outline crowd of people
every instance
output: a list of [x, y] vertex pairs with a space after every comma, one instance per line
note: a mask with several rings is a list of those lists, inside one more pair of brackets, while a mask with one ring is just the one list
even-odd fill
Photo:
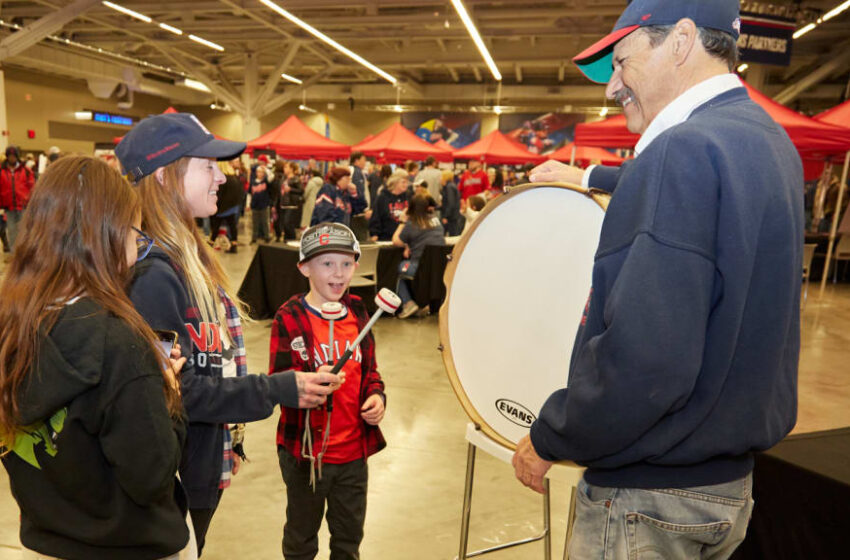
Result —
[[[518, 176], [472, 162], [460, 175], [429, 160], [372, 169], [361, 153], [321, 173], [315, 163], [271, 162], [264, 154], [243, 165], [244, 144], [217, 140], [191, 115], [178, 113], [147, 118], [130, 130], [115, 152], [130, 181], [96, 157], [67, 156], [50, 165], [34, 185], [18, 150], [7, 151], [0, 177], [0, 189], [15, 250], [3, 281], [0, 314], [0, 432], [2, 459], [21, 510], [21, 536], [26, 558], [191, 559], [201, 555], [210, 521], [244, 454], [242, 424], [268, 417], [281, 405], [276, 447], [288, 501], [282, 546], [284, 558], [315, 558], [321, 521], [327, 511], [332, 558], [357, 558], [364, 531], [369, 458], [387, 445], [379, 426], [387, 405], [372, 335], [358, 336], [369, 320], [362, 301], [347, 291], [361, 256], [360, 241], [386, 241], [404, 248], [399, 288], [402, 318], [417, 312], [407, 285], [426, 247], [457, 233]], [[540, 493], [554, 461], [574, 461], [586, 468], [577, 489], [575, 525], [568, 546], [572, 558], [707, 558], [728, 559], [744, 538], [753, 508], [754, 452], [772, 447], [790, 431], [796, 421], [804, 203], [802, 162], [786, 134], [750, 97], [734, 72], [740, 24], [739, 1], [632, 0], [610, 34], [575, 58], [580, 70], [622, 106], [629, 129], [640, 136], [636, 157], [619, 168], [598, 167], [586, 172], [550, 160], [530, 171], [531, 181], [568, 181], [612, 192], [593, 266], [593, 284], [575, 337], [567, 386], [551, 393], [512, 456], [517, 480]], [[219, 227], [234, 241], [249, 196], [253, 241], [300, 238], [297, 271], [309, 280], [309, 290], [283, 303], [272, 324], [268, 375], [248, 375], [242, 328], [244, 312], [210, 243]], [[330, 364], [344, 359], [337, 377]]]
[[[242, 155], [246, 144], [214, 139], [191, 114], [177, 113], [148, 117], [135, 126], [116, 147], [114, 158], [58, 154], [40, 169], [26, 163], [17, 147], [8, 148], [0, 170], [0, 197], [13, 256], [4, 274], [0, 316], [0, 430], [3, 460], [20, 507], [25, 558], [195, 558], [203, 552], [207, 532], [223, 493], [244, 458], [244, 423], [267, 418], [278, 404], [282, 410], [278, 435], [280, 467], [289, 498], [282, 550], [287, 558], [312, 558], [317, 550], [317, 532], [326, 506], [331, 529], [333, 554], [355, 559], [363, 535], [367, 457], [386, 446], [378, 426], [384, 415], [385, 397], [370, 334], [336, 376], [329, 369], [368, 321], [364, 304], [347, 290], [360, 256], [360, 243], [387, 242], [403, 248], [398, 287], [402, 319], [418, 312], [409, 286], [426, 245], [444, 245], [446, 236], [460, 235], [505, 182], [496, 168], [485, 171], [475, 161], [462, 173], [440, 168], [434, 159], [397, 166], [374, 166], [361, 154], [353, 154], [348, 165], [329, 165], [323, 174], [314, 160], [303, 166], [261, 154], [253, 160]], [[308, 278], [311, 289], [282, 305], [273, 326], [269, 375], [248, 375], [242, 324], [246, 311], [230, 286], [216, 251], [237, 252], [240, 219], [249, 214], [251, 243], [300, 239], [299, 273]], [[334, 349], [322, 306], [340, 302], [345, 311], [336, 322]], [[354, 220], [364, 226], [360, 241], [349, 226]], [[336, 393], [336, 413], [323, 403]]]

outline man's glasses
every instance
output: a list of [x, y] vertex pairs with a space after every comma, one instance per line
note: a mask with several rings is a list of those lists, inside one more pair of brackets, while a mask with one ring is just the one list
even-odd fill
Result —
[[138, 234], [136, 243], [137, 245], [137, 263], [148, 256], [154, 244], [154, 239], [145, 234], [144, 232], [134, 226], [132, 229]]

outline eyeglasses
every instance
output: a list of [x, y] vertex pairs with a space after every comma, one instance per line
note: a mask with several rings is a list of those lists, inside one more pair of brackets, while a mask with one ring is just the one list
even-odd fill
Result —
[[131, 227], [138, 235], [136, 242], [137, 246], [137, 263], [148, 256], [154, 244], [154, 239], [145, 234], [143, 231], [135, 227]]

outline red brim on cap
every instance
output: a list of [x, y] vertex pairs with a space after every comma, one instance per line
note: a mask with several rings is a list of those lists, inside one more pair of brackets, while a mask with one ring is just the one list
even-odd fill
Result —
[[598, 83], [608, 83], [613, 70], [610, 63], [607, 59], [615, 44], [640, 27], [639, 25], [631, 25], [615, 31], [604, 37], [574, 57], [572, 60], [589, 79]]

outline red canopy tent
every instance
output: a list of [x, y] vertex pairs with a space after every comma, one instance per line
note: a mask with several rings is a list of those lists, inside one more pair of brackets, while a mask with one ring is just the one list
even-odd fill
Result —
[[[850, 148], [850, 130], [807, 117], [774, 101], [755, 89], [743, 82], [752, 100], [762, 107], [777, 123], [784, 128], [802, 156], [808, 159], [821, 159], [830, 155], [842, 154]], [[580, 124], [576, 126], [575, 140], [578, 145], [614, 148], [619, 147], [633, 147], [640, 137], [627, 131], [625, 115], [620, 115], [600, 122]]]
[[629, 132], [626, 126], [626, 120], [624, 115], [618, 115], [601, 121], [589, 123], [581, 123], [575, 126], [575, 144], [582, 146], [589, 146], [607, 148], [633, 148], [641, 136]]
[[[850, 99], [840, 105], [816, 115], [814, 119], [821, 122], [843, 127], [850, 129]], [[830, 262], [832, 258], [836, 235], [839, 217], [840, 212], [834, 212], [833, 221], [830, 232], [830, 242], [828, 247], [827, 258], [821, 283], [821, 287], [823, 290], [828, 275]], [[839, 194], [837, 202], [837, 208], [841, 208], [847, 182], [848, 172], [848, 166], [850, 166], [850, 150], [848, 150], [844, 160], [844, 167], [840, 183]]]
[[583, 146], [577, 146], [574, 142], [570, 142], [558, 150], [547, 155], [548, 158], [564, 162], [569, 162], [574, 165], [587, 166], [594, 162], [600, 162], [605, 165], [618, 165], [626, 160], [604, 149], [595, 147]]
[[826, 123], [850, 128], [850, 100], [849, 100], [833, 108], [823, 112], [815, 116], [814, 119]]
[[546, 156], [531, 153], [514, 140], [497, 130], [495, 130], [480, 140], [454, 152], [455, 159], [474, 159], [482, 161], [488, 164], [510, 164], [541, 163], [546, 160]]
[[319, 160], [335, 160], [349, 158], [351, 151], [351, 147], [339, 142], [328, 139], [306, 125], [296, 116], [292, 115], [283, 123], [271, 131], [247, 143], [249, 152], [259, 149], [266, 150], [271, 150], [283, 157], [290, 159], [306, 160], [312, 158]]
[[378, 163], [403, 163], [408, 160], [424, 160], [431, 155], [440, 161], [448, 162], [452, 161], [451, 152], [435, 146], [423, 140], [404, 127], [399, 123], [395, 123], [383, 131], [356, 144], [352, 149], [370, 157], [375, 157]]
[[447, 151], [452, 154], [455, 150], [455, 148], [445, 140], [441, 137], [437, 142], [433, 143], [433, 146]]

